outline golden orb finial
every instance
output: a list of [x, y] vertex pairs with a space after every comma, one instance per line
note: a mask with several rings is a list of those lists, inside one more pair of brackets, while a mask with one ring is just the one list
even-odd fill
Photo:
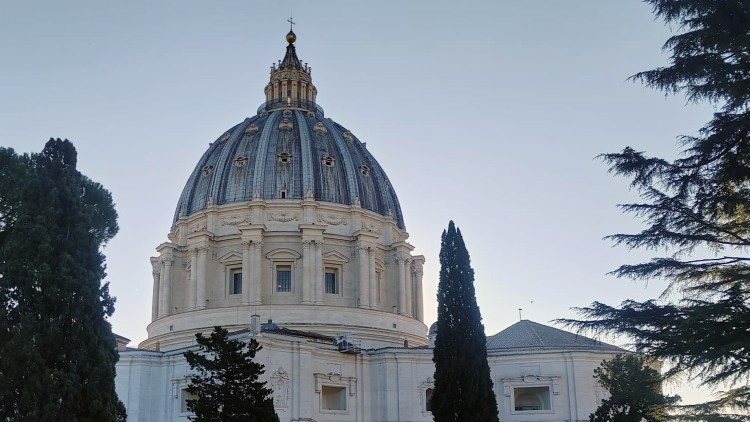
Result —
[[292, 31], [290, 30], [286, 37], [287, 42], [290, 44], [294, 43], [296, 40], [296, 34]]

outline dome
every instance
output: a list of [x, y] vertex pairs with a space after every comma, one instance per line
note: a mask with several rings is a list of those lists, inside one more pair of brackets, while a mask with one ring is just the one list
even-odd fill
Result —
[[266, 88], [267, 101], [258, 110], [257, 114], [232, 127], [211, 144], [196, 165], [181, 195], [175, 212], [174, 221], [203, 211], [209, 206], [249, 201], [254, 199], [299, 201], [305, 199], [355, 206], [392, 218], [401, 229], [405, 227], [398, 199], [388, 178], [380, 165], [361, 142], [347, 129], [324, 115], [323, 109], [314, 102], [317, 91], [312, 84], [310, 68], [299, 61], [294, 46], [290, 41], [284, 59], [272, 67], [271, 80]]

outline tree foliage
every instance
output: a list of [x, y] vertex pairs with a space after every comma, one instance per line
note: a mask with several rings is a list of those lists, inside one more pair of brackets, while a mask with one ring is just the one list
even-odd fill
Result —
[[629, 147], [620, 152], [602, 155], [612, 173], [630, 178], [632, 187], [640, 193], [642, 202], [621, 205], [623, 210], [643, 219], [646, 228], [636, 234], [615, 234], [609, 238], [629, 248], [644, 248], [665, 253], [647, 262], [621, 266], [614, 272], [617, 276], [638, 279], [664, 279], [669, 284], [660, 298], [643, 302], [629, 300], [616, 307], [597, 302], [579, 310], [585, 319], [568, 322], [585, 330], [606, 331], [631, 337], [637, 351], [669, 363], [668, 377], [687, 375], [710, 387], [731, 386], [713, 401], [684, 410], [698, 418], [723, 418], [720, 412], [750, 412], [750, 265], [748, 250], [750, 246], [750, 2], [743, 0], [647, 0], [656, 15], [677, 28], [679, 33], [666, 40], [664, 49], [671, 53], [669, 65], [636, 74], [633, 79], [669, 94], [684, 93], [691, 102], [706, 101], [718, 109], [696, 135], [681, 136], [682, 154], [674, 160], [652, 157]]
[[644, 358], [640, 356], [631, 354], [620, 354], [602, 363], [594, 372], [594, 376], [600, 385], [608, 391], [609, 395], [588, 419], [592, 422], [660, 422], [668, 420], [669, 410], [680, 400], [679, 396], [666, 396], [662, 393], [661, 384], [661, 376], [658, 371], [648, 366]]
[[433, 357], [435, 365], [435, 387], [432, 398], [432, 412], [436, 422], [479, 421], [498, 421], [498, 409], [493, 389], [487, 357], [485, 333], [476, 299], [474, 285], [474, 272], [470, 265], [469, 255], [460, 232], [451, 220], [448, 229], [442, 235], [440, 258], [441, 267], [438, 290], [438, 309], [437, 332]]
[[124, 408], [117, 398], [114, 388], [115, 364], [118, 358], [115, 339], [106, 318], [114, 312], [114, 300], [109, 294], [107, 283], [101, 284], [105, 274], [104, 257], [100, 250], [117, 232], [116, 215], [109, 192], [76, 170], [77, 155], [74, 146], [68, 140], [50, 139], [40, 154], [18, 155], [12, 149], [0, 148], [0, 381], [0, 420], [69, 421], [103, 421], [124, 420]]
[[187, 391], [196, 397], [187, 401], [187, 408], [196, 415], [190, 419], [201, 422], [271, 422], [278, 421], [271, 396], [272, 390], [265, 387], [267, 383], [258, 379], [265, 372], [264, 365], [252, 361], [261, 347], [253, 337], [248, 343], [235, 339], [229, 339], [227, 330], [217, 326], [207, 338], [201, 333], [195, 334], [200, 352], [187, 351], [184, 355], [191, 369], [198, 372], [191, 377]]

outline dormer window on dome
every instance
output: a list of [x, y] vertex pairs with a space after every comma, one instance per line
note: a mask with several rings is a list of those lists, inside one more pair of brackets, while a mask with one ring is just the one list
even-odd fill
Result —
[[281, 163], [287, 163], [291, 162], [291, 154], [287, 152], [282, 152], [278, 154], [278, 161]]
[[213, 166], [211, 165], [207, 165], [202, 168], [202, 171], [205, 176], [207, 176], [211, 174], [213, 170]]
[[328, 155], [324, 155], [326, 156], [323, 156], [322, 161], [323, 165], [328, 166], [326, 167], [331, 167], [334, 165], [335, 161], [335, 160], [332, 156]]
[[359, 169], [360, 169], [360, 173], [364, 176], [368, 176], [370, 173], [370, 169], [369, 167], [365, 165], [361, 165]]
[[246, 156], [240, 155], [241, 156], [237, 156], [234, 160], [234, 165], [238, 167], [241, 167], [248, 163], [247, 162], [248, 160]]

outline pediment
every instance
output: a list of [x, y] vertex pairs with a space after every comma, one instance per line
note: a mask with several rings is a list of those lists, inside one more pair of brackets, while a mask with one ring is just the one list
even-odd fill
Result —
[[323, 259], [326, 261], [342, 263], [346, 263], [349, 262], [349, 258], [345, 255], [340, 252], [333, 250], [335, 251], [330, 251], [323, 254]]
[[232, 250], [234, 251], [230, 251], [223, 255], [218, 258], [219, 261], [223, 263], [242, 261], [242, 254], [241, 252]]
[[296, 260], [302, 257], [298, 252], [291, 249], [285, 248], [279, 248], [271, 251], [266, 255], [268, 259], [275, 260]]

